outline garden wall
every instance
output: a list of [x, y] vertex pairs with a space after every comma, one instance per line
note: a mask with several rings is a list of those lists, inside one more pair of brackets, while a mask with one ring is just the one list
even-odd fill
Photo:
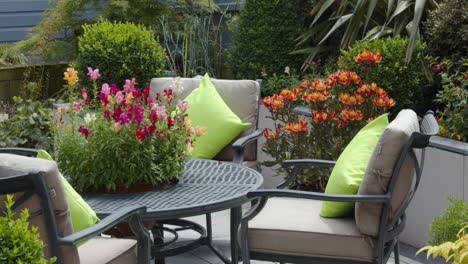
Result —
[[448, 197], [450, 196], [468, 203], [468, 143], [453, 140], [434, 136], [431, 140], [431, 147], [427, 148], [424, 168], [420, 185], [411, 204], [406, 211], [407, 215], [407, 224], [401, 238], [402, 242], [417, 247], [425, 246], [428, 239], [428, 233], [433, 219], [442, 215], [449, 204]]

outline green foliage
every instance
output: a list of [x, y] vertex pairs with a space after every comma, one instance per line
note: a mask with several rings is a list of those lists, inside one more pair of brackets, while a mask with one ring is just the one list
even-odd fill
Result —
[[433, 220], [429, 234], [430, 239], [428, 243], [430, 245], [439, 245], [445, 242], [453, 242], [457, 240], [457, 235], [458, 231], [464, 227], [467, 223], [468, 219], [468, 204], [461, 200], [457, 200], [453, 198], [449, 198], [450, 205], [442, 216], [438, 217]]
[[[165, 55], [162, 47], [155, 38], [153, 33], [143, 26], [130, 23], [111, 22], [102, 20], [94, 24], [85, 24], [83, 27], [84, 31], [83, 35], [79, 37], [79, 53], [77, 61], [77, 65], [78, 71], [82, 74], [87, 72], [87, 67], [99, 68], [101, 75], [105, 76], [101, 81], [111, 84], [123, 84], [126, 78], [130, 78], [134, 77], [140, 81], [140, 87], [144, 87], [150, 84], [151, 78], [160, 76], [164, 66]], [[88, 86], [91, 84], [87, 78], [82, 78], [81, 84]]]
[[[419, 114], [423, 114], [428, 108], [436, 94], [431, 90], [423, 87], [425, 80], [422, 63], [423, 54], [426, 49], [426, 45], [422, 42], [418, 41], [415, 46], [415, 50], [410, 64], [405, 64], [405, 50], [408, 43], [408, 38], [402, 38], [398, 37], [394, 39], [393, 38], [377, 39], [373, 41], [357, 41], [348, 49], [342, 50], [338, 62], [339, 67], [347, 70], [354, 71], [364, 80], [368, 82], [374, 82], [387, 91], [390, 96], [396, 100], [398, 106], [393, 109], [396, 113], [403, 109], [408, 108], [413, 109]], [[383, 58], [373, 71], [369, 71], [365, 68], [355, 63], [355, 59], [359, 53], [364, 50], [368, 50], [373, 52], [377, 51], [381, 53]]]
[[440, 74], [441, 78], [442, 88], [438, 93], [435, 101], [442, 104], [444, 107], [436, 111], [440, 118], [441, 130], [441, 135], [461, 141], [468, 142], [468, 72], [468, 60], [463, 60], [463, 66], [455, 66], [451, 61], [447, 60], [441, 63], [438, 67], [443, 70]]
[[440, 2], [440, 7], [430, 12], [424, 25], [426, 38], [429, 46], [429, 51], [435, 56], [447, 58], [454, 62], [457, 65], [463, 65], [463, 59], [467, 57], [468, 53], [468, 25], [468, 6], [465, 0], [445, 0]]
[[442, 257], [448, 262], [455, 264], [464, 264], [468, 263], [468, 225], [466, 225], [462, 228], [461, 228], [457, 235], [458, 239], [454, 242], [446, 242], [437, 246], [427, 246], [420, 249], [417, 253], [418, 254], [422, 252], [427, 250], [427, 257], [428, 259], [431, 255], [433, 258]]
[[233, 20], [230, 27], [233, 32], [233, 47], [229, 54], [233, 70], [238, 77], [252, 79], [258, 78], [263, 68], [272, 73], [280, 73], [286, 64], [293, 68], [300, 64], [303, 59], [301, 56], [289, 54], [294, 50], [294, 40], [303, 32], [304, 26], [304, 17], [301, 13], [303, 4], [302, 0], [278, 0], [274, 1], [266, 0], [245, 0], [239, 16]]
[[14, 203], [12, 195], [7, 195], [7, 200], [5, 201], [6, 211], [5, 215], [0, 217], [0, 263], [11, 264], [24, 263], [47, 264], [55, 263], [55, 258], [48, 260], [44, 259], [43, 248], [43, 243], [40, 239], [37, 227], [33, 226], [29, 227], [28, 219], [29, 217], [28, 209], [24, 209], [21, 213], [18, 219], [14, 220], [15, 216], [12, 209]]
[[[425, 16], [430, 9], [437, 8], [438, 5], [436, 0], [419, 0], [397, 1], [388, 0], [384, 1], [380, 0], [362, 1], [323, 0], [314, 6], [310, 13], [314, 19], [309, 27], [299, 38], [299, 44], [311, 42], [311, 47], [296, 51], [299, 53], [305, 53], [309, 55], [309, 60], [314, 58], [317, 54], [327, 52], [339, 48], [344, 49], [350, 47], [356, 40], [363, 39], [371, 40], [385, 36], [391, 35], [395, 37], [405, 33], [406, 28], [409, 39], [405, 46], [406, 50], [405, 55], [407, 63], [413, 58], [412, 54], [419, 36], [419, 28], [421, 17]], [[341, 36], [340, 47], [334, 47], [329, 45], [328, 39], [337, 35]], [[345, 28], [344, 32], [341, 30]]]
[[16, 106], [13, 115], [10, 111], [7, 116], [1, 113], [3, 109], [0, 109], [0, 115], [4, 116], [0, 118], [0, 147], [21, 147], [50, 150], [52, 149], [52, 141], [50, 131], [50, 125], [52, 118], [51, 110], [47, 108], [39, 101], [24, 100], [19, 97], [12, 97]]
[[274, 94], [279, 94], [282, 89], [291, 89], [299, 86], [301, 82], [301, 78], [293, 68], [292, 72], [289, 68], [289, 70], [285, 70], [282, 74], [274, 74], [270, 77], [268, 75], [264, 77], [262, 91], [262, 96], [270, 96]]
[[26, 57], [17, 46], [6, 44], [1, 44], [0, 42], [0, 68], [2, 67], [20, 64], [24, 64], [28, 61]]
[[17, 44], [30, 54], [41, 56], [46, 60], [67, 60], [74, 59], [77, 54], [77, 36], [82, 33], [81, 26], [86, 20], [85, 12], [93, 9], [99, 11], [102, 1], [98, 0], [49, 0], [49, 7], [44, 13], [43, 18], [39, 24], [31, 29], [29, 38]]

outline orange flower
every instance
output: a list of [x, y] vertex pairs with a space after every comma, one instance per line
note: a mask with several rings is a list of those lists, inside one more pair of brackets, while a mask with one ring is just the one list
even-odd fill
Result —
[[335, 111], [331, 110], [329, 110], [328, 113], [328, 117], [330, 120], [334, 120], [337, 121], [338, 119], [338, 118]]
[[362, 120], [363, 116], [362, 112], [359, 110], [350, 110], [344, 109], [343, 111], [342, 109], [341, 115], [344, 122], [346, 123], [349, 121], [358, 121]]
[[300, 90], [296, 88], [295, 87], [292, 91], [290, 90], [284, 89], [282, 90], [280, 95], [285, 99], [291, 102], [295, 101], [297, 100], [299, 95], [300, 95]]
[[351, 81], [351, 80], [349, 76], [349, 72], [341, 70], [337, 72], [337, 82], [343, 85], [349, 85]]
[[381, 98], [385, 98], [388, 97], [388, 96], [385, 90], [379, 87], [377, 87], [376, 92], [376, 96]]
[[343, 93], [341, 94], [340, 94], [338, 99], [340, 99], [338, 100], [344, 104], [348, 104], [348, 99], [349, 101], [350, 95], [347, 93]]
[[359, 91], [359, 93], [361, 96], [364, 92], [367, 96], [370, 96], [372, 93], [371, 86], [366, 83], [362, 82], [360, 86], [357, 91]]
[[356, 72], [350, 72], [350, 77], [353, 82], [357, 84], [358, 83], [362, 80], [361, 79], [359, 75], [358, 76]]
[[363, 103], [365, 101], [362, 95], [357, 95], [355, 96], [357, 104], [359, 104], [359, 105]]
[[376, 53], [375, 51], [374, 58], [374, 63], [380, 63], [382, 60], [382, 56], [380, 52], [379, 54], [378, 50]]
[[308, 88], [309, 86], [309, 80], [306, 80], [302, 81], [302, 82], [299, 88], [302, 90], [304, 90]]
[[322, 79], [316, 78], [318, 79], [315, 79], [311, 86], [311, 90], [312, 89], [315, 91], [323, 91], [327, 88], [325, 84]]
[[263, 130], [263, 134], [265, 138], [269, 141], [276, 139], [280, 134], [280, 132], [279, 128], [276, 128], [276, 132], [270, 131], [270, 130], [266, 128]]
[[347, 102], [348, 105], [355, 105], [357, 104], [357, 100], [355, 96], [350, 96]]
[[270, 107], [271, 109], [272, 102], [272, 98], [269, 96], [267, 96], [263, 99], [262, 104], [262, 105], [269, 109]]
[[307, 133], [308, 131], [307, 127], [308, 125], [307, 121], [303, 120], [300, 120], [299, 123], [294, 123], [288, 122], [285, 126], [284, 128], [285, 132], [290, 133], [297, 133], [302, 132]]
[[73, 68], [67, 68], [66, 72], [64, 72], [64, 77], [63, 79], [67, 81], [69, 85], [73, 85], [77, 83], [79, 79], [78, 76], [78, 71], [77, 71]]
[[389, 108], [390, 107], [394, 106], [396, 103], [396, 101], [394, 99], [390, 98], [387, 97], [385, 101], [385, 107]]
[[373, 101], [373, 104], [379, 107], [384, 107], [385, 105], [385, 99], [380, 97], [375, 97]]
[[376, 91], [377, 87], [378, 88], [377, 84], [373, 82], [374, 83], [371, 83], [370, 87], [371, 91]]
[[330, 88], [334, 86], [336, 83], [336, 81], [337, 79], [335, 74], [331, 74], [327, 79], [326, 83], [329, 88], [330, 86]]
[[271, 107], [274, 109], [281, 109], [284, 105], [284, 98], [281, 96], [279, 96], [275, 94], [272, 98], [272, 102]]
[[328, 116], [327, 112], [319, 111], [313, 111], [312, 114], [313, 121], [317, 123], [321, 122], [325, 122], [326, 121]]

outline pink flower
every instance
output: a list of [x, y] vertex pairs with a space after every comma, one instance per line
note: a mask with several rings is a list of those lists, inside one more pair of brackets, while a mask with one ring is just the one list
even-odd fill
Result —
[[106, 97], [109, 95], [110, 95], [111, 88], [110, 87], [107, 83], [105, 83], [102, 85], [101, 92], [102, 93], [104, 93]]
[[94, 82], [101, 76], [99, 72], [99, 69], [94, 69], [94, 70], [90, 67], [88, 67], [88, 72], [87, 74]]
[[88, 129], [81, 125], [78, 130], [78, 132], [84, 135], [86, 139], [87, 137], [88, 139], [88, 137], [90, 133]]
[[118, 104], [119, 104], [124, 100], [124, 96], [122, 92], [120, 91], [118, 91], [115, 96], [115, 99]]
[[82, 88], [80, 92], [81, 95], [83, 99], [87, 99], [88, 95], [87, 97], [88, 93], [87, 95], [87, 89], [86, 88]]
[[79, 112], [82, 108], [82, 104], [78, 102], [75, 102], [73, 105], [73, 111], [75, 112]]
[[182, 113], [185, 113], [189, 108], [188, 102], [184, 101], [183, 101], [179, 99], [177, 105], [177, 106]]
[[157, 116], [161, 119], [159, 120], [163, 120], [166, 119], [167, 115], [167, 111], [165, 106], [156, 106], [156, 108]]
[[132, 77], [132, 80], [128, 80], [128, 79], [126, 80], [124, 86], [123, 84], [123, 88], [124, 92], [129, 93], [134, 89], [135, 89], [136, 82], [134, 77], [133, 79]]

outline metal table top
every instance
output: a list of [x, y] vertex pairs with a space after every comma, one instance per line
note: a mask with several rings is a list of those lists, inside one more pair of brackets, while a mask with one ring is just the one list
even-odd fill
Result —
[[259, 189], [263, 183], [263, 176], [255, 170], [232, 163], [209, 160], [203, 160], [193, 159], [188, 161], [184, 170], [179, 177], [179, 183], [168, 189], [151, 192], [120, 194], [84, 194], [83, 197], [90, 206], [95, 210], [99, 217], [104, 217], [114, 212], [118, 209], [126, 206], [137, 205], [147, 206], [147, 213], [141, 217], [145, 220], [166, 220], [203, 214], [227, 209], [238, 206], [248, 201], [246, 195], [249, 191]]

